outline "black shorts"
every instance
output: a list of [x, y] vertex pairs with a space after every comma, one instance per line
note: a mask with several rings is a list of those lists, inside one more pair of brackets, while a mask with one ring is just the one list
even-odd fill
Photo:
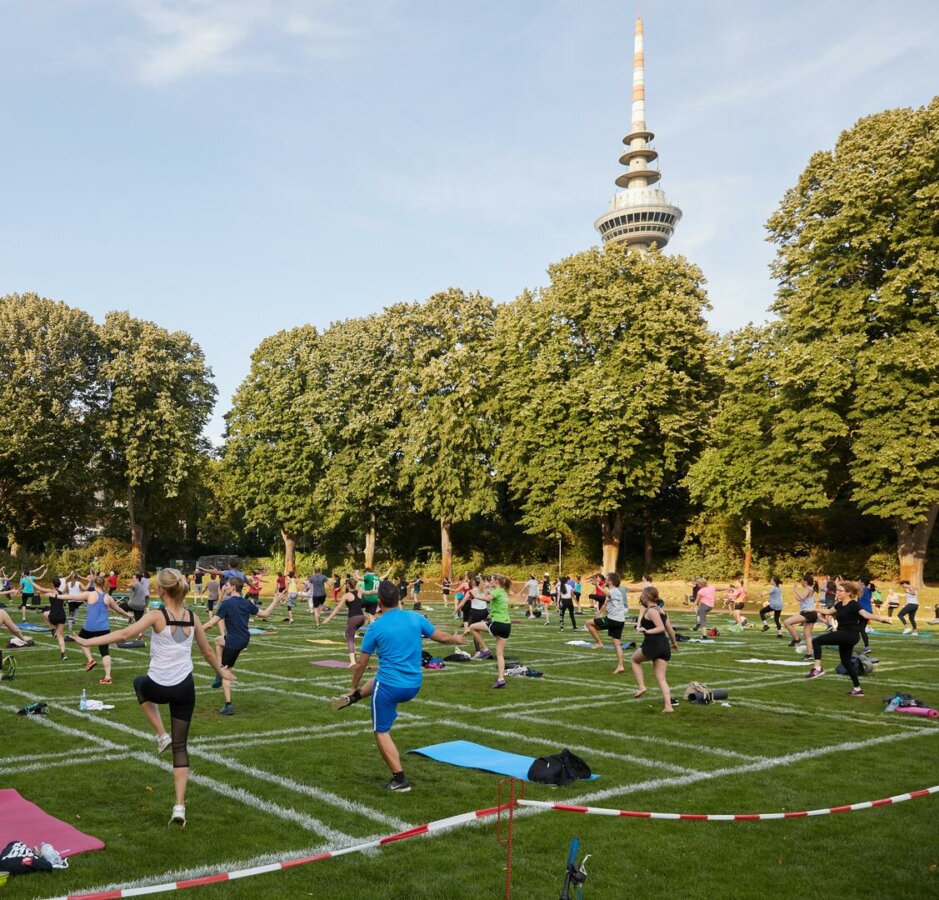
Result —
[[171, 718], [184, 721], [191, 722], [195, 706], [196, 699], [193, 675], [189, 674], [185, 679], [176, 685], [170, 686], [159, 685], [148, 676], [137, 676], [134, 681], [134, 689], [139, 703], [149, 702], [157, 704], [168, 704]]
[[326, 596], [324, 595], [322, 596], [314, 596], [311, 598], [312, 602], [314, 608], [318, 608], [324, 605], [326, 601]]
[[233, 649], [226, 646], [222, 648], [222, 653], [221, 662], [223, 667], [233, 668], [240, 654], [244, 648]]
[[370, 615], [375, 615], [378, 605], [377, 598], [376, 600], [362, 601], [362, 605], [365, 612]]
[[489, 617], [489, 613], [488, 609], [476, 609], [470, 608], [470, 614], [469, 623], [472, 625], [481, 622], [485, 622]]
[[54, 626], [66, 623], [66, 617], [64, 608], [60, 605], [57, 612], [54, 608], [50, 609], [48, 620], [49, 624]]
[[669, 662], [671, 656], [671, 648], [667, 640], [657, 640], [649, 641], [648, 639], [643, 641], [640, 650], [645, 659], [649, 660], [662, 659]]
[[[83, 628], [79, 631], [79, 637], [87, 639], [105, 635], [110, 633], [110, 629], [103, 630], [89, 631]], [[105, 644], [97, 647], [100, 652], [100, 654], [103, 658], [110, 655], [109, 645]]]
[[468, 600], [462, 608], [461, 613], [463, 622], [467, 624], [471, 623], [471, 618], [472, 608]]
[[738, 611], [742, 610], [746, 607], [744, 602], [736, 602], [734, 605], [734, 609]]
[[21, 595], [21, 603], [20, 608], [25, 608], [31, 603], [35, 602], [36, 594], [27, 594], [25, 593]]
[[593, 619], [593, 624], [599, 630], [606, 630], [611, 638], [617, 640], [621, 639], [625, 623], [612, 620], [603, 617]]
[[488, 629], [491, 635], [497, 638], [508, 639], [511, 632], [511, 625], [512, 624], [492, 621], [488, 623]]
[[806, 610], [799, 613], [804, 619], [806, 624], [814, 624], [818, 622], [818, 615], [817, 611], [813, 610]]

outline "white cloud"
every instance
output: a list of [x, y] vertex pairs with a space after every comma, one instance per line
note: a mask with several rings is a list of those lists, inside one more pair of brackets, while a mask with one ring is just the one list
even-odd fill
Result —
[[160, 85], [203, 74], [232, 74], [247, 70], [281, 70], [288, 67], [293, 53], [315, 58], [344, 56], [353, 51], [357, 42], [387, 11], [392, 4], [383, 1], [365, 12], [357, 4], [341, 3], [336, 0], [118, 0], [141, 25], [141, 33], [129, 39], [135, 73], [145, 84]]

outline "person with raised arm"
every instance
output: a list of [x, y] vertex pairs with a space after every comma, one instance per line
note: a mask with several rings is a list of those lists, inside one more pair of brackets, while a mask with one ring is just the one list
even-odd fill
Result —
[[[85, 649], [133, 639], [151, 628], [150, 663], [147, 675], [138, 675], [134, 681], [134, 690], [142, 711], [155, 730], [158, 754], [172, 747], [175, 797], [169, 824], [186, 825], [185, 795], [189, 776], [188, 736], [196, 701], [193, 676], [192, 645], [196, 644], [205, 660], [227, 684], [234, 679], [233, 673], [221, 666], [205, 634], [200, 621], [184, 603], [189, 586], [186, 579], [177, 569], [162, 569], [156, 577], [157, 589], [163, 607], [146, 612], [139, 620], [117, 632], [90, 638], [79, 637], [75, 640]], [[166, 731], [159, 707], [168, 704], [170, 716], [170, 734]]]
[[[466, 639], [462, 634], [454, 635], [438, 630], [427, 618], [419, 614], [401, 609], [397, 585], [384, 579], [378, 586], [378, 600], [382, 613], [365, 635], [357, 664], [353, 670], [350, 691], [332, 701], [333, 709], [342, 710], [366, 697], [371, 697], [372, 724], [377, 747], [392, 776], [385, 788], [394, 792], [409, 792], [412, 786], [404, 773], [399, 753], [389, 733], [397, 716], [397, 706], [414, 698], [422, 686], [421, 644], [425, 637], [442, 644], [463, 645]], [[375, 651], [378, 655], [378, 673], [360, 687], [362, 678]]]

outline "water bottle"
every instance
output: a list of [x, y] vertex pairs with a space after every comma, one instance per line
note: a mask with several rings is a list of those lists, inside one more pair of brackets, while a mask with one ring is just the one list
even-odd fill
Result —
[[87, 694], [85, 689], [82, 689], [79, 706], [79, 710], [86, 710], [87, 706]]
[[899, 706], [901, 701], [899, 696], [895, 696], [889, 703], [885, 711], [888, 712], [892, 712], [896, 710]]

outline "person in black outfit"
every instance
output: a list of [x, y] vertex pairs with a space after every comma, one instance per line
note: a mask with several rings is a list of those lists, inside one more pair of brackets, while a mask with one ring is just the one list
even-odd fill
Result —
[[667, 663], [670, 659], [672, 650], [678, 650], [675, 633], [666, 612], [658, 606], [659, 596], [658, 590], [653, 586], [648, 586], [642, 590], [640, 597], [640, 614], [636, 629], [644, 636], [642, 644], [631, 659], [631, 665], [637, 684], [636, 698], [641, 697], [647, 691], [641, 666], [643, 662], [652, 661], [656, 680], [662, 692], [664, 705], [663, 712], [670, 713], [674, 711], [666, 675]]
[[838, 628], [813, 639], [814, 659], [814, 666], [805, 677], [810, 679], [823, 675], [825, 671], [821, 665], [822, 650], [824, 646], [832, 645], [838, 647], [841, 662], [851, 679], [853, 687], [849, 694], [856, 697], [864, 696], [858, 677], [858, 673], [852, 658], [854, 647], [860, 639], [860, 635], [867, 622], [871, 620], [890, 624], [890, 619], [864, 610], [857, 602], [861, 592], [861, 585], [857, 582], [844, 582], [837, 587], [835, 604], [831, 610], [823, 609], [819, 610], [819, 615], [834, 617], [838, 624]]

